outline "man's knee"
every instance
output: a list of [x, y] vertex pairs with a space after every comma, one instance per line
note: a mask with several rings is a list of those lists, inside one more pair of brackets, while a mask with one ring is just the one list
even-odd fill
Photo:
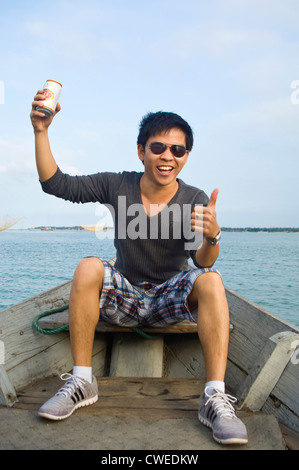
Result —
[[200, 300], [206, 298], [210, 299], [218, 297], [222, 297], [225, 296], [225, 291], [221, 276], [217, 273], [213, 272], [209, 272], [199, 275], [194, 283], [193, 288], [189, 297], [190, 303], [194, 304]]
[[101, 287], [103, 282], [104, 272], [104, 266], [102, 262], [99, 258], [93, 257], [88, 257], [82, 259], [78, 264], [74, 274], [73, 282], [77, 287], [81, 285], [81, 286], [90, 287], [97, 286]]
[[213, 293], [223, 292], [224, 288], [221, 276], [217, 273], [213, 272], [207, 272], [197, 277], [197, 278], [194, 283], [194, 290], [203, 293]]

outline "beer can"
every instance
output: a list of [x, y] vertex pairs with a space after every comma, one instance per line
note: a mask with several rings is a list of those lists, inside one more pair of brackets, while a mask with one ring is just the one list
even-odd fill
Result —
[[44, 113], [46, 118], [47, 117], [51, 116], [55, 113], [57, 103], [59, 99], [62, 88], [62, 85], [58, 82], [54, 80], [47, 80], [43, 88], [44, 100], [42, 100], [43, 106], [37, 106], [37, 110]]

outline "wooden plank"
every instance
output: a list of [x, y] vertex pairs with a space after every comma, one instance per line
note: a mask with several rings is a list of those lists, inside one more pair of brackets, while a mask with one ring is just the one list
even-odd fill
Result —
[[165, 360], [164, 373], [166, 377], [175, 377], [198, 378], [205, 377], [205, 364], [201, 345], [197, 334], [187, 336], [187, 339], [185, 335], [180, 335], [176, 336], [172, 335], [165, 337], [164, 342], [164, 346], [165, 352], [164, 356]]
[[162, 377], [163, 373], [163, 335], [157, 335], [152, 339], [144, 340], [144, 339], [133, 334], [125, 333], [127, 334], [117, 333], [114, 337], [110, 368], [110, 376], [127, 377]]
[[[99, 401], [92, 406], [82, 409], [81, 413], [103, 416], [113, 416], [153, 418], [170, 418], [197, 417], [198, 399], [204, 387], [204, 382], [198, 379], [140, 378], [105, 377], [98, 378], [99, 394]], [[18, 409], [36, 410], [49, 398], [56, 392], [59, 385], [57, 380], [49, 379], [38, 384], [34, 387], [30, 387], [19, 395], [19, 400], [14, 407]]]
[[9, 378], [3, 365], [1, 363], [0, 365], [0, 405], [5, 405], [9, 407], [13, 406], [16, 401], [17, 401], [17, 397], [16, 392]]
[[[32, 322], [35, 316], [46, 310], [52, 310], [68, 303], [71, 286], [71, 282], [68, 282], [0, 312], [0, 338], [5, 346], [5, 370], [15, 390], [19, 391], [27, 385], [40, 378], [53, 374], [57, 374], [71, 370], [73, 365], [69, 340], [67, 332], [53, 335], [43, 335], [32, 328]], [[95, 340], [94, 355], [96, 361], [95, 368], [103, 372], [106, 350], [106, 338], [98, 334]]]
[[262, 409], [262, 412], [275, 416], [278, 420], [280, 424], [284, 424], [293, 430], [299, 433], [299, 417], [295, 414], [293, 410], [284, 405], [284, 403], [279, 401], [272, 393], [268, 398], [265, 404]]
[[[292, 331], [299, 335], [299, 328], [269, 312], [261, 308], [247, 299], [232, 291], [226, 287], [226, 293], [229, 306], [231, 322], [233, 323], [234, 328], [230, 336], [229, 355], [229, 364], [228, 377], [230, 378], [232, 373], [236, 377], [234, 369], [239, 369], [240, 371], [238, 382], [229, 380], [229, 384], [233, 383], [234, 387], [233, 392], [235, 395], [242, 383], [242, 377], [243, 373], [249, 374], [250, 370], [258, 360], [258, 357], [269, 337], [284, 330]], [[298, 397], [299, 375], [299, 367], [290, 361], [285, 369], [278, 382], [272, 391], [273, 398], [279, 401], [283, 405], [275, 410], [267, 401], [263, 409], [273, 410], [274, 414], [281, 420], [286, 423], [290, 421], [296, 430], [299, 430], [299, 402]]]
[[287, 331], [288, 332], [281, 332], [269, 338], [259, 355], [258, 360], [248, 375], [246, 379], [238, 391], [237, 396], [240, 403], [240, 408], [248, 408], [253, 411], [259, 411], [264, 404], [281, 376], [283, 371], [288, 363], [295, 349], [291, 347], [299, 337], [296, 333]]
[[[184, 321], [179, 323], [165, 327], [152, 327], [142, 326], [140, 329], [146, 333], [153, 334], [167, 333], [171, 334], [188, 333], [197, 333], [197, 324], [189, 321]], [[40, 319], [38, 323], [41, 328], [49, 330], [59, 328], [68, 324], [68, 310], [54, 314], [49, 315]], [[105, 332], [111, 333], [118, 332], [129, 332], [133, 331], [131, 328], [110, 324], [100, 319], [96, 327], [96, 332], [104, 333]]]
[[284, 425], [280, 425], [280, 428], [282, 432], [283, 437], [289, 450], [299, 450], [299, 433], [296, 432]]
[[[153, 327], [145, 326], [141, 326], [140, 330], [152, 335], [153, 334], [192, 334], [197, 333], [197, 323], [186, 320], [172, 325], [164, 326], [166, 327], [159, 326]], [[69, 315], [68, 310], [60, 312], [43, 317], [38, 321], [38, 325], [42, 328], [51, 330], [59, 328], [67, 325], [69, 320], [68, 319]], [[96, 332], [102, 333], [129, 332], [135, 331], [133, 330], [135, 329], [127, 327], [111, 324], [100, 319], [96, 327]], [[230, 324], [230, 331], [233, 331], [233, 326], [234, 325]]]
[[5, 359], [6, 371], [25, 361], [28, 357], [32, 357], [43, 351], [49, 346], [60, 341], [63, 336], [59, 335], [50, 336], [42, 335], [32, 329], [32, 322], [34, 317], [45, 310], [52, 309], [63, 305], [68, 302], [71, 285], [70, 283], [65, 283], [58, 287], [41, 294], [0, 312], [0, 325], [1, 337], [5, 344]]
[[258, 306], [252, 302], [236, 293], [226, 287], [226, 294], [229, 307], [231, 324], [235, 325], [230, 337], [229, 359], [236, 364], [242, 369], [248, 373], [252, 366], [257, 362], [260, 352], [270, 337], [282, 331], [292, 331], [299, 334], [299, 328]]
[[287, 366], [282, 375], [279, 381], [276, 385], [272, 392], [272, 394], [279, 402], [283, 403], [297, 415], [297, 427], [299, 431], [299, 402], [298, 398], [299, 394], [299, 366], [291, 363], [291, 360]]
[[[63, 338], [45, 349], [42, 353], [27, 359], [22, 365], [14, 367], [9, 371], [9, 375], [13, 384], [18, 384], [18, 391], [33, 381], [35, 381], [53, 374], [59, 375], [66, 372], [71, 372], [73, 367], [73, 357], [72, 359], [70, 340], [67, 333], [62, 333]], [[93, 349], [93, 366], [97, 372], [98, 375], [103, 375], [104, 371], [104, 366], [106, 354], [107, 344], [106, 338], [101, 335], [95, 338]], [[24, 374], [24, 369], [26, 370]]]

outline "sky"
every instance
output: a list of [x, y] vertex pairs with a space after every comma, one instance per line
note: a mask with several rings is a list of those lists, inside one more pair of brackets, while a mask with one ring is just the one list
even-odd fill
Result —
[[173, 111], [188, 121], [194, 131], [195, 145], [180, 176], [187, 183], [203, 189], [209, 196], [215, 187], [220, 189], [216, 207], [219, 224], [223, 227], [299, 227], [299, 205], [298, 198], [299, 166], [299, 0], [129, 0], [41, 1], [17, 1], [1, 2], [0, 29], [0, 218], [6, 216], [22, 218], [15, 228], [26, 228], [41, 225], [76, 225], [97, 223], [97, 204], [76, 205], [42, 193], [35, 165], [33, 131], [29, 116], [33, 97], [49, 78], [63, 84], [60, 100], [62, 110], [55, 118], [49, 130], [51, 149], [59, 167], [70, 174], [88, 174], [103, 171], [144, 171], [138, 158], [136, 142], [140, 120], [149, 111]]

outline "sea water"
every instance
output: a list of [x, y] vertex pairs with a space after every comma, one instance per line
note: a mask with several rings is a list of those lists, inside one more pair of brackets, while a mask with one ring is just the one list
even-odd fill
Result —
[[[8, 230], [0, 233], [0, 310], [4, 309], [59, 285], [71, 279], [78, 263], [84, 256], [97, 256], [108, 260], [115, 255], [113, 239], [113, 231], [95, 233], [83, 230], [56, 230], [52, 231], [30, 230]], [[299, 326], [299, 233], [269, 232], [223, 232], [221, 242], [221, 252], [215, 266], [221, 273], [226, 286], [267, 310], [296, 325]]]

